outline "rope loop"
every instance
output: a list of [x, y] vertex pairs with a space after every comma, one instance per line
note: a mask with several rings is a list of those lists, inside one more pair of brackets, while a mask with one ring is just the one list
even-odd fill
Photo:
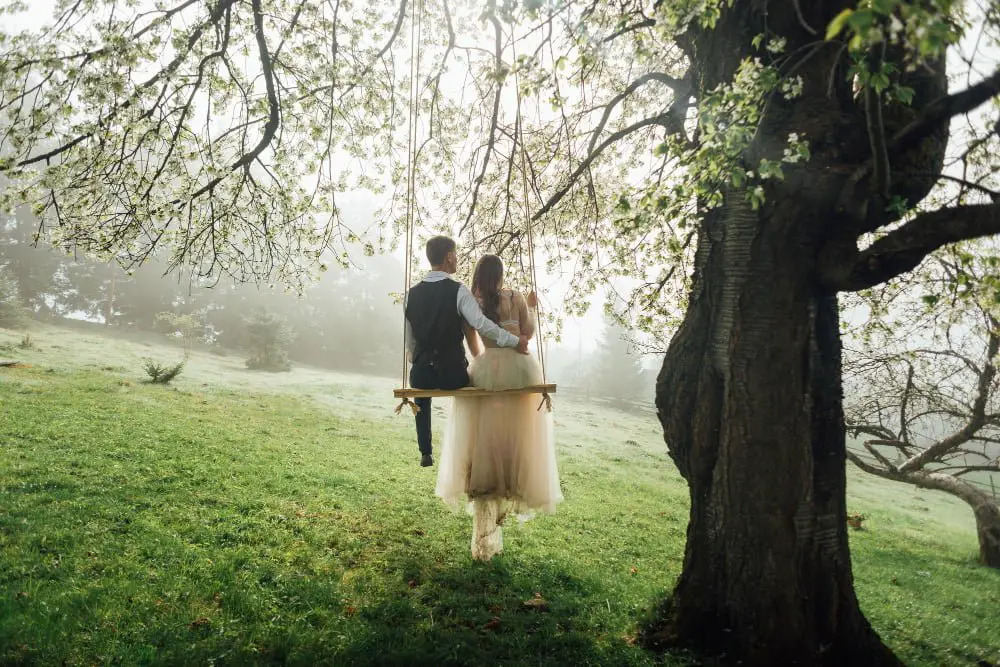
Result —
[[399, 415], [405, 406], [409, 405], [411, 409], [414, 416], [416, 416], [420, 413], [421, 409], [415, 402], [411, 401], [409, 397], [404, 397], [400, 404], [394, 410], [395, 414]]

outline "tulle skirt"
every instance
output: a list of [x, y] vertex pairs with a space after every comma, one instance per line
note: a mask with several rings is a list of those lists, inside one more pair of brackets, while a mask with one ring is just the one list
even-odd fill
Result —
[[[538, 410], [542, 397], [539, 393], [520, 395], [471, 398], [455, 397], [441, 449], [436, 494], [452, 507], [461, 508], [465, 503], [474, 519], [472, 548], [474, 557], [486, 560], [502, 549], [501, 527], [507, 516], [514, 514], [525, 520], [535, 512], [552, 512], [562, 499], [555, 456], [551, 413], [544, 408]], [[507, 348], [488, 348], [471, 363], [469, 371], [473, 386], [494, 390], [518, 388], [543, 382], [541, 368], [534, 358]]]

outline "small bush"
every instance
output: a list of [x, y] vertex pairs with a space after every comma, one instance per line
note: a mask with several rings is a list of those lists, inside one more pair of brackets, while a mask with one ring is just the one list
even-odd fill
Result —
[[35, 344], [33, 340], [29, 334], [25, 334], [22, 338], [21, 342], [18, 345], [19, 348], [23, 350], [29, 350], [35, 348]]
[[150, 378], [150, 383], [163, 384], [168, 384], [173, 380], [180, 375], [185, 365], [184, 361], [172, 366], [160, 364], [151, 359], [144, 360], [144, 370]]

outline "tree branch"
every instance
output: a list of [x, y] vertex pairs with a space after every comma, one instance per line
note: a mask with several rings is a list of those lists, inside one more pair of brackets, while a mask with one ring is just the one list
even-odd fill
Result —
[[[884, 202], [888, 199], [891, 179], [889, 154], [886, 140], [881, 97], [872, 84], [868, 83], [864, 88], [864, 103], [867, 131], [869, 139], [876, 191], [876, 195]], [[875, 46], [868, 57], [868, 68], [870, 73], [874, 73], [877, 67], [879, 71], [884, 61], [886, 44], [883, 40], [878, 56], [874, 52]]]
[[1000, 334], [992, 331], [988, 338], [986, 356], [987, 361], [978, 379], [977, 392], [969, 422], [960, 430], [909, 459], [900, 467], [900, 471], [907, 472], [918, 470], [926, 464], [956, 449], [973, 438], [986, 422], [985, 410], [992, 391], [997, 369], [993, 362], [1000, 350]]
[[837, 291], [857, 291], [877, 285], [913, 269], [930, 253], [947, 244], [973, 239], [1000, 233], [1000, 204], [981, 204], [947, 208], [921, 214], [876, 241], [863, 251], [854, 251], [847, 260], [821, 262], [821, 279], [824, 285]]
[[909, 431], [907, 419], [907, 409], [910, 395], [914, 385], [913, 380], [915, 370], [913, 364], [907, 361], [908, 370], [906, 383], [900, 406], [900, 437], [904, 446], [909, 444], [910, 441], [908, 431]]
[[[95, 126], [99, 128], [114, 119], [122, 112], [130, 108], [139, 98], [141, 92], [155, 85], [160, 81], [172, 75], [181, 65], [201, 38], [208, 27], [217, 25], [227, 11], [235, 4], [236, 0], [219, 0], [213, 9], [207, 21], [200, 23], [191, 30], [183, 50], [161, 70], [138, 86], [131, 96], [99, 119]], [[47, 161], [68, 151], [97, 134], [97, 129], [84, 133], [45, 153], [24, 159], [16, 163], [19, 168]]]
[[[252, 0], [252, 5], [256, 39], [268, 103], [269, 114], [260, 139], [253, 149], [239, 158], [230, 168], [229, 172], [216, 177], [190, 195], [185, 201], [193, 201], [203, 195], [212, 191], [230, 174], [242, 168], [248, 168], [264, 151], [274, 138], [280, 125], [280, 107], [275, 86], [273, 64], [267, 44], [264, 29], [261, 0]], [[180, 205], [184, 200], [175, 200], [174, 205]]]
[[593, 152], [598, 139], [615, 108], [627, 97], [647, 83], [657, 81], [665, 84], [676, 92], [680, 89], [684, 82], [661, 72], [651, 72], [640, 77], [628, 85], [624, 91], [617, 95], [606, 105], [601, 118], [594, 130], [587, 150], [588, 154]]
[[[928, 105], [921, 116], [897, 132], [890, 141], [886, 154], [894, 154], [905, 153], [916, 146], [954, 116], [970, 112], [1000, 94], [1000, 70], [996, 70], [991, 76], [961, 92], [941, 97]], [[838, 209], [846, 210], [848, 202], [856, 196], [856, 186], [872, 174], [874, 164], [871, 158], [858, 168], [849, 178], [845, 185], [838, 202]], [[872, 159], [878, 159], [879, 155], [873, 153]]]
[[638, 121], [611, 134], [591, 151], [570, 175], [565, 182], [532, 216], [532, 221], [537, 221], [554, 208], [573, 187], [579, 177], [587, 171], [592, 164], [607, 148], [623, 138], [641, 129], [655, 125], [664, 126], [670, 132], [674, 132], [684, 127], [675, 127], [682, 110], [686, 110], [689, 105], [689, 94], [677, 98], [668, 110], [661, 114]]
[[890, 150], [894, 152], [905, 152], [914, 147], [931, 134], [943, 123], [958, 115], [970, 112], [1000, 94], [1000, 70], [996, 70], [991, 76], [961, 92], [942, 97], [928, 105], [921, 116], [897, 132], [891, 140]]
[[473, 184], [472, 199], [467, 216], [459, 231], [459, 236], [463, 235], [474, 216], [481, 188], [487, 173], [491, 155], [495, 146], [497, 130], [499, 119], [500, 101], [505, 78], [502, 72], [502, 27], [495, 14], [495, 2], [488, 3], [487, 17], [494, 26], [495, 42], [494, 46], [495, 70], [494, 74], [497, 78], [496, 89], [491, 117], [489, 135], [482, 167]]

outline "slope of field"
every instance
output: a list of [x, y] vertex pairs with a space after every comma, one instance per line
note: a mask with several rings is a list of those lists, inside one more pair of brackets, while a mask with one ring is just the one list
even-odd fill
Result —
[[[681, 566], [687, 508], [686, 488], [670, 461], [655, 420], [556, 397], [556, 419], [565, 502], [558, 513], [506, 529], [506, 552], [489, 564], [474, 563], [469, 556], [469, 518], [452, 513], [433, 497], [434, 470], [419, 468], [411, 418], [393, 415], [392, 381], [303, 368], [277, 375], [245, 371], [241, 357], [194, 352], [182, 376], [170, 388], [143, 384], [142, 357], [179, 362], [182, 350], [157, 338], [41, 326], [31, 333], [37, 347], [19, 350], [20, 334], [0, 330], [0, 357], [18, 357], [27, 367], [0, 369], [0, 660], [4, 664], [507, 664], [654, 664], [657, 660], [634, 645], [635, 630], [672, 584]], [[971, 514], [961, 503], [943, 496], [852, 474], [849, 505], [867, 516], [866, 530], [851, 533], [859, 598], [876, 628], [909, 664], [960, 665], [1000, 660], [1000, 574], [978, 566]], [[668, 657], [667, 664], [685, 664], [680, 655]]]

